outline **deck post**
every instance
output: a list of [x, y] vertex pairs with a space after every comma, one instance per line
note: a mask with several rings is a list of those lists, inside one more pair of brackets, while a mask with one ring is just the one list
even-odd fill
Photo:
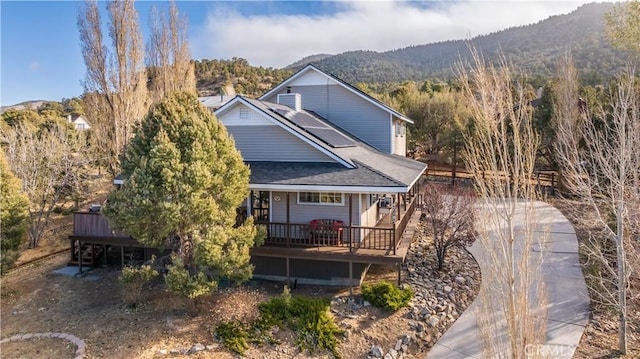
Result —
[[353, 262], [351, 261], [349, 261], [349, 290], [350, 296], [353, 296], [353, 285], [352, 281], [353, 275]]
[[[289, 286], [291, 282], [290, 277], [290, 258], [288, 257], [286, 257], [286, 268], [287, 282], [287, 286]], [[289, 289], [291, 289], [290, 287]]]
[[82, 276], [82, 243], [83, 242], [79, 241], [78, 254], [78, 272], [79, 276]]
[[401, 270], [402, 268], [401, 264], [397, 264], [398, 271], [397, 276], [397, 285], [400, 286], [401, 282]]
[[396, 228], [395, 221], [392, 225], [392, 236], [393, 254], [396, 255]]
[[124, 268], [124, 256], [125, 258], [124, 249], [124, 245], [122, 245], [121, 248], [121, 268]]

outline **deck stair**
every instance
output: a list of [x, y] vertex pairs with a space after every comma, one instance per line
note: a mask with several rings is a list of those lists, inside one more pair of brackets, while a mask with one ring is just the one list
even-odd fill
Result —
[[79, 263], [78, 256], [81, 260], [82, 266], [86, 266], [95, 267], [99, 259], [105, 254], [104, 245], [96, 244], [87, 244], [83, 243], [82, 246], [75, 245], [72, 252], [72, 257], [68, 264], [77, 266]]

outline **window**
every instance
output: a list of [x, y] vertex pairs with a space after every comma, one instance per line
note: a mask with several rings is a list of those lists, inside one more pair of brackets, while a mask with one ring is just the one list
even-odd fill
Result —
[[311, 204], [334, 205], [344, 205], [342, 193], [332, 192], [298, 192], [298, 204]]
[[239, 118], [242, 119], [248, 119], [249, 117], [249, 109], [245, 108], [240, 108], [239, 113]]
[[76, 126], [77, 129], [80, 130], [85, 130], [85, 124], [81, 123], [77, 123]]
[[406, 134], [406, 126], [405, 124], [401, 124], [401, 135], [403, 138]]

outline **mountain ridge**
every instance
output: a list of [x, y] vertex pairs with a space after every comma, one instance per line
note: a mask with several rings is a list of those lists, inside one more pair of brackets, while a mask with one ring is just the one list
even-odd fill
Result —
[[620, 71], [629, 55], [612, 47], [605, 35], [604, 14], [613, 9], [614, 3], [589, 3], [581, 6], [568, 14], [552, 16], [533, 24], [514, 27], [484, 35], [477, 36], [468, 41], [464, 40], [450, 40], [413, 46], [382, 52], [360, 50], [346, 52], [312, 61], [304, 61], [304, 59], [313, 59], [314, 55], [306, 57], [285, 68], [295, 71], [310, 63], [351, 83], [361, 82], [368, 83], [400, 82], [408, 80], [420, 81], [429, 78], [452, 79], [455, 75], [452, 67], [460, 61], [469, 63], [471, 59], [470, 44], [479, 50], [488, 62], [496, 62], [500, 51], [517, 68], [535, 76], [552, 76], [555, 71], [555, 64], [560, 56], [570, 51], [583, 78], [594, 77], [607, 78]]

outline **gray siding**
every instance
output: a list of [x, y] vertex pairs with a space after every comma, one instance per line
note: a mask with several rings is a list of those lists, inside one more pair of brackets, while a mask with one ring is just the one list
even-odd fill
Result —
[[[340, 85], [324, 85], [320, 86], [292, 86], [291, 92], [300, 94], [302, 99], [302, 109], [312, 110], [376, 148], [387, 153], [391, 153], [391, 131], [390, 114], [359, 96], [347, 90]], [[277, 93], [273, 93], [266, 101], [277, 102]], [[287, 93], [284, 88], [281, 93]]]
[[[344, 206], [300, 204], [297, 203], [297, 192], [290, 192], [290, 196], [289, 203], [290, 203], [289, 212], [290, 223], [304, 224], [309, 222], [314, 219], [334, 219], [343, 221], [345, 226], [349, 225], [349, 216], [348, 212], [349, 206], [349, 198], [348, 194], [344, 194]], [[286, 193], [282, 192], [272, 192], [272, 222], [286, 223]], [[361, 217], [358, 211], [358, 194], [353, 194], [352, 220], [354, 225], [359, 225]], [[280, 198], [280, 201], [275, 201], [276, 196]]]
[[227, 130], [234, 140], [237, 148], [241, 152], [242, 156], [245, 161], [271, 161], [294, 162], [335, 162], [334, 160], [310, 145], [283, 129], [277, 126], [228, 126]]

